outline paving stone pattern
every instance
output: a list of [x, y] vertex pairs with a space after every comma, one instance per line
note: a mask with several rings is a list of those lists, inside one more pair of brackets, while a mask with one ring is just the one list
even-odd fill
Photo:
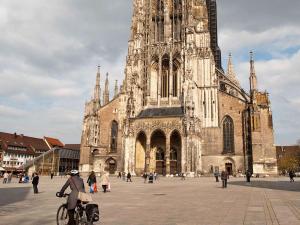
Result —
[[[161, 178], [153, 184], [144, 184], [142, 178], [134, 178], [131, 184], [115, 178], [111, 178], [112, 191], [105, 194], [101, 192], [93, 195], [94, 201], [100, 205], [101, 221], [96, 224], [111, 225], [272, 225], [300, 225], [300, 180], [290, 184], [287, 177], [279, 178], [255, 179], [248, 185], [243, 178], [230, 178], [227, 189], [221, 188], [221, 183], [214, 182], [214, 178], [189, 178], [184, 181], [177, 178]], [[16, 179], [10, 184], [0, 184], [0, 225], [55, 225], [56, 209], [65, 201], [54, 196], [68, 178], [55, 177], [52, 181], [49, 177], [41, 177], [39, 186], [40, 194], [34, 195], [30, 184], [18, 184]]]

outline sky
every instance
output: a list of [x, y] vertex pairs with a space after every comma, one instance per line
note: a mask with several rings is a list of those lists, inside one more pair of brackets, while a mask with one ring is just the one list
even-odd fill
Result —
[[[127, 43], [129, 38], [132, 12], [132, 0], [91, 0], [87, 1], [77, 0], [0, 0], [0, 131], [23, 134], [38, 137], [48, 136], [60, 138], [64, 143], [80, 143], [84, 107], [84, 103], [91, 98], [96, 76], [97, 65], [101, 65], [102, 83], [102, 90], [104, 85], [105, 73], [109, 73], [111, 93], [116, 79], [120, 84], [124, 77], [125, 59], [127, 52]], [[255, 51], [255, 63], [259, 89], [268, 91], [271, 99], [274, 122], [275, 140], [276, 145], [288, 145], [295, 144], [300, 137], [300, 87], [300, 0], [289, 0], [289, 5], [280, 0], [217, 0], [218, 6], [219, 44], [222, 51], [223, 65], [226, 70], [228, 54], [232, 53], [236, 74], [244, 89], [249, 90], [248, 78], [249, 74], [249, 51]]]

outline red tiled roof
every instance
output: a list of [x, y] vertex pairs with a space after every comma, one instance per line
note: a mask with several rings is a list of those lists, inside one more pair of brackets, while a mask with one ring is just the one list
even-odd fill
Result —
[[30, 137], [22, 135], [6, 133], [2, 132], [0, 132], [0, 142], [2, 142], [2, 149], [5, 151], [20, 153], [22, 152], [24, 155], [24, 151], [19, 152], [19, 150], [9, 150], [8, 148], [9, 146], [20, 147], [26, 148], [27, 150], [26, 154], [33, 154], [36, 152], [45, 152], [49, 150], [49, 148], [43, 139], [39, 138]]
[[48, 144], [52, 146], [50, 147], [64, 147], [64, 145], [59, 139], [48, 137], [44, 137], [44, 138], [48, 143]]

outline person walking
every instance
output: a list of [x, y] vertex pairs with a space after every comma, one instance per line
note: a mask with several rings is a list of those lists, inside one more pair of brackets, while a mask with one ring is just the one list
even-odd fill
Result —
[[290, 170], [289, 172], [290, 182], [294, 182], [294, 180], [295, 174], [293, 170]]
[[228, 172], [223, 170], [221, 174], [222, 186], [223, 188], [227, 188], [227, 182], [228, 176]]
[[33, 176], [32, 182], [33, 186], [34, 194], [38, 194], [38, 187], [39, 181], [39, 177], [37, 173], [34, 173], [34, 178]]
[[68, 225], [75, 225], [76, 223], [74, 218], [75, 210], [78, 200], [78, 193], [81, 192], [85, 192], [85, 190], [84, 183], [82, 178], [80, 178], [79, 173], [77, 170], [72, 170], [70, 173], [71, 176], [68, 179], [64, 185], [59, 193], [59, 197], [63, 197], [65, 191], [70, 185], [71, 192], [68, 198], [67, 203], [68, 216], [69, 218]]
[[6, 171], [3, 176], [3, 184], [6, 184], [8, 181], [8, 177], [9, 175]]
[[51, 179], [52, 180], [54, 176], [54, 172], [52, 170], [50, 175]]
[[106, 193], [109, 185], [109, 178], [107, 173], [105, 171], [101, 177], [101, 183], [103, 190], [104, 193]]
[[94, 193], [96, 191], [94, 190], [98, 190], [94, 187], [96, 187], [96, 181], [97, 183], [96, 178], [96, 176], [94, 172], [95, 171], [92, 171], [89, 176], [87, 182], [90, 188], [90, 193]]
[[119, 170], [118, 174], [118, 178], [121, 179], [122, 178], [122, 174]]
[[143, 175], [144, 181], [145, 184], [147, 181], [147, 179], [148, 175], [145, 171]]
[[250, 183], [250, 180], [252, 175], [250, 171], [248, 170], [247, 169], [246, 176], [247, 182]]
[[132, 182], [131, 177], [131, 173], [129, 171], [127, 174], [127, 181], [126, 182], [130, 181], [131, 182]]
[[214, 175], [217, 183], [218, 181], [219, 183], [219, 171], [216, 170], [214, 173]]
[[155, 176], [151, 173], [150, 172], [149, 179], [148, 183], [153, 183], [154, 177]]
[[155, 182], [156, 181], [158, 177], [157, 176], [156, 170], [153, 175], [154, 177]]
[[11, 183], [12, 177], [12, 172], [8, 174], [8, 176], [7, 183]]

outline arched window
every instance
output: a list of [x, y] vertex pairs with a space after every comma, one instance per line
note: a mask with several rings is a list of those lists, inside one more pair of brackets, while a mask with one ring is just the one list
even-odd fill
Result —
[[223, 153], [225, 154], [230, 153], [234, 153], [234, 126], [232, 118], [228, 116], [227, 115], [224, 119], [223, 124]]
[[161, 97], [164, 98], [168, 97], [169, 95], [169, 64], [169, 58], [164, 58], [162, 62], [162, 67], [161, 84]]
[[115, 152], [117, 151], [117, 147], [118, 131], [118, 123], [115, 121], [112, 122], [111, 131], [111, 152]]
[[164, 160], [164, 152], [162, 148], [158, 148], [156, 152], [156, 160]]
[[173, 5], [174, 3], [173, 18], [172, 16], [173, 22], [173, 28], [174, 40], [178, 40], [177, 41], [181, 40], [181, 33], [182, 15], [182, 11], [181, 13], [182, 5], [182, 0], [174, 0]]

